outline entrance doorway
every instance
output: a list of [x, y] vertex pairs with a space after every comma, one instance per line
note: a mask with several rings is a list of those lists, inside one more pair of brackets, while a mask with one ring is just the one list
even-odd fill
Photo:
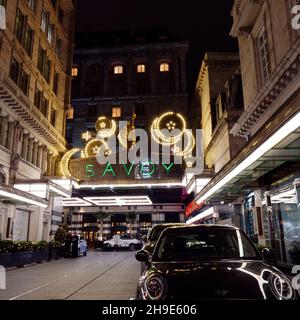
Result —
[[111, 217], [111, 235], [122, 235], [126, 234], [127, 230], [126, 215], [124, 214], [113, 214]]

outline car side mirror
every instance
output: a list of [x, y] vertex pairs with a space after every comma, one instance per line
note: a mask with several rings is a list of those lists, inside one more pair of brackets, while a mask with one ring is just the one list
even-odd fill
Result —
[[267, 248], [265, 248], [261, 250], [261, 253], [264, 260], [269, 263], [273, 263], [275, 258], [275, 254], [273, 250], [274, 249]]
[[135, 256], [136, 260], [140, 262], [147, 262], [145, 263], [149, 262], [149, 253], [145, 250], [141, 250], [137, 252]]
[[145, 235], [142, 236], [142, 241], [145, 242], [149, 241], [148, 240], [147, 236]]

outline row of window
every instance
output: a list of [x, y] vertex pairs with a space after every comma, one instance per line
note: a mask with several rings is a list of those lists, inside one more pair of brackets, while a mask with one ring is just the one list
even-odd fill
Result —
[[[124, 74], [124, 66], [122, 65], [115, 65], [113, 69], [113, 73], [116, 75], [120, 75]], [[161, 63], [159, 67], [160, 72], [168, 72], [170, 71], [170, 67], [169, 63], [164, 63], [166, 62], [162, 63]], [[146, 73], [146, 65], [144, 64], [138, 64], [136, 67], [136, 72], [140, 74], [142, 73]], [[72, 71], [72, 75], [73, 77], [77, 77], [79, 73], [79, 70], [77, 66], [73, 66]]]
[[[32, 55], [32, 51], [34, 39], [34, 31], [30, 27], [27, 21], [27, 17], [23, 15], [19, 8], [17, 10], [15, 26], [15, 35], [18, 40], [22, 45], [27, 53], [31, 57]], [[47, 52], [40, 46], [38, 54], [38, 58], [37, 67], [47, 82], [50, 84], [51, 76], [51, 62], [47, 55]], [[17, 83], [26, 95], [28, 91], [28, 82], [29, 78], [28, 75], [19, 72], [19, 63], [14, 59], [12, 66], [12, 72], [11, 72], [13, 80]], [[57, 96], [58, 92], [59, 73], [55, 72], [53, 80], [53, 91]], [[35, 1], [28, 1], [28, 4], [30, 7], [35, 5]], [[60, 39], [57, 46], [57, 55], [60, 51]], [[51, 39], [53, 39], [52, 36], [51, 34]]]
[[[11, 79], [15, 82], [22, 92], [26, 95], [28, 95], [30, 79], [30, 77], [24, 70], [22, 65], [13, 57], [12, 59], [10, 71], [10, 75]], [[48, 117], [48, 109], [49, 103], [47, 99], [45, 99], [44, 94], [36, 87], [34, 100], [34, 104], [47, 119]], [[56, 111], [53, 109], [51, 109], [50, 118], [50, 122], [55, 128], [56, 122]]]
[[50, 116], [50, 118], [49, 120], [52, 126], [55, 127], [56, 125], [56, 110], [52, 108], [50, 110], [50, 115], [48, 115], [49, 111], [49, 102], [45, 97], [43, 92], [36, 87], [35, 91], [34, 104], [37, 109], [48, 119], [48, 116]]
[[[16, 15], [15, 28], [15, 33], [16, 37], [23, 46], [29, 56], [31, 57], [34, 39], [34, 31], [29, 25], [27, 21], [28, 17], [23, 14], [18, 7]], [[50, 22], [50, 13], [45, 11], [42, 12], [41, 27], [42, 31], [46, 34], [46, 37], [49, 43], [54, 44], [55, 25]], [[61, 38], [57, 37], [55, 48], [55, 53], [56, 51], [57, 56], [60, 56], [61, 50]], [[27, 5], [31, 6], [31, 3], [36, 3], [33, 1], [29, 1]]]

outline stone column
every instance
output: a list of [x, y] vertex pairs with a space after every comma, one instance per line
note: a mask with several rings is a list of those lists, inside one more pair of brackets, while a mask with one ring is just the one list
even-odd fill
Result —
[[23, 140], [22, 155], [21, 153], [22, 158], [26, 160], [27, 159], [28, 149], [29, 138], [29, 134], [25, 131], [23, 135]]
[[15, 147], [15, 143], [19, 143], [15, 141], [14, 140], [14, 135], [15, 125], [15, 121], [12, 119], [8, 119], [7, 125], [8, 125], [7, 142], [6, 146], [8, 150], [14, 151]]
[[15, 121], [14, 124], [14, 130], [12, 144], [12, 149], [11, 147], [12, 152], [17, 154], [21, 155], [23, 139], [23, 133], [24, 131], [19, 122]]
[[37, 164], [36, 162], [37, 168], [38, 166], [41, 170], [42, 169], [43, 157], [43, 145], [41, 144], [38, 145], [37, 158]]
[[2, 116], [1, 126], [0, 135], [0, 144], [3, 146], [7, 145], [6, 144], [6, 128], [8, 120], [8, 116]]
[[47, 175], [50, 176], [52, 175], [51, 169], [52, 167], [52, 162], [53, 158], [52, 156], [52, 152], [48, 152], [47, 159]]
[[46, 146], [43, 146], [42, 150], [42, 154], [41, 167], [43, 174], [45, 175], [47, 171], [48, 165], [48, 150]]
[[34, 141], [33, 144], [33, 151], [32, 160], [32, 164], [35, 166], [37, 166], [38, 150], [38, 141]]

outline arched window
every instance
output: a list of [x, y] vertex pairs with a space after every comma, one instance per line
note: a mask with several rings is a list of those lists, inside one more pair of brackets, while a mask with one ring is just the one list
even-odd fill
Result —
[[122, 75], [124, 72], [124, 67], [121, 65], [118, 65], [114, 66], [114, 74], [117, 75]]
[[85, 77], [85, 85], [84, 83], [85, 89], [85, 96], [87, 97], [100, 96], [103, 94], [104, 76], [101, 65], [95, 63], [90, 65], [89, 65], [86, 70]]
[[127, 71], [125, 67], [125, 66], [120, 63], [117, 64], [113, 65], [112, 64], [111, 70], [109, 74], [108, 89], [108, 95], [111, 96], [119, 96], [126, 95], [128, 90], [127, 85], [126, 76], [127, 78]]
[[137, 73], [145, 73], [146, 72], [146, 68], [145, 64], [140, 64], [138, 65], [137, 66]]
[[165, 63], [161, 63], [160, 66], [160, 72], [168, 72], [170, 71], [170, 67], [169, 63], [163, 62]]

